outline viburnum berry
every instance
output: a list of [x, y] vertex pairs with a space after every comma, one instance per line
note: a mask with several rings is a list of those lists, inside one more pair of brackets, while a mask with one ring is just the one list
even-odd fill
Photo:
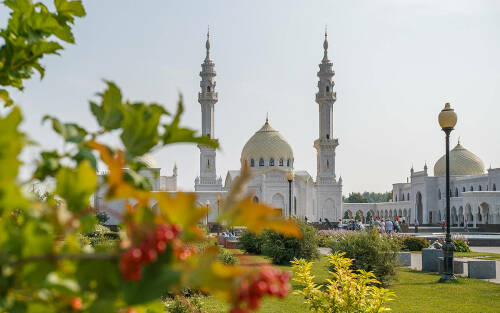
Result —
[[[174, 242], [181, 231], [180, 225], [160, 225], [155, 228], [153, 232], [142, 241], [139, 246], [129, 248], [129, 249], [122, 253], [120, 263], [120, 269], [125, 280], [134, 281], [140, 280], [143, 266], [155, 262], [160, 254], [164, 252], [169, 244]], [[182, 250], [175, 254], [179, 257], [179, 259], [183, 260], [191, 254], [190, 250], [188, 251], [178, 244], [173, 245], [182, 247]]]
[[82, 309], [82, 302], [81, 298], [77, 297], [75, 297], [71, 299], [71, 306], [74, 311], [81, 311]]
[[267, 294], [281, 298], [285, 297], [290, 289], [289, 281], [290, 277], [289, 273], [280, 270], [266, 265], [257, 275], [242, 277], [237, 293], [237, 299], [230, 312], [233, 313], [248, 313], [249, 311], [253, 311], [257, 309], [263, 296]]

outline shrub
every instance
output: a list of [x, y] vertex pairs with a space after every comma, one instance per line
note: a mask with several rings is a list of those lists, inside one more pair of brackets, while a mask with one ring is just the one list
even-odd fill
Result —
[[240, 237], [239, 238], [239, 242], [241, 246], [241, 249], [248, 253], [259, 254], [263, 253], [262, 252], [261, 247], [262, 249], [262, 236], [258, 236], [248, 231], [244, 231]]
[[427, 239], [419, 237], [407, 236], [405, 236], [400, 238], [401, 250], [406, 251], [420, 251], [424, 248], [430, 247], [430, 243]]
[[332, 239], [329, 235], [318, 232], [317, 236], [318, 246], [321, 247], [329, 247], [331, 244]]
[[398, 253], [400, 247], [398, 241], [389, 236], [383, 235], [379, 235], [376, 230], [372, 229], [365, 232], [347, 232], [338, 237], [336, 241], [332, 241], [331, 247], [333, 252], [345, 252], [346, 257], [353, 259], [352, 265], [355, 270], [373, 271], [380, 282], [385, 285], [390, 284], [396, 273], [395, 270], [398, 265]]
[[454, 238], [452, 241], [455, 247], [455, 252], [471, 252], [470, 246], [468, 245], [468, 241], [464, 238]]
[[188, 298], [183, 296], [177, 296], [170, 298], [165, 301], [165, 311], [169, 313], [182, 313], [201, 312], [202, 308], [201, 302], [200, 300], [200, 296], [194, 295]]
[[343, 253], [336, 253], [333, 255], [329, 256], [329, 262], [334, 270], [330, 272], [333, 277], [325, 283], [328, 287], [324, 288], [313, 282], [314, 277], [310, 272], [313, 263], [302, 259], [292, 261], [293, 266], [294, 280], [305, 287], [294, 292], [303, 296], [311, 312], [353, 312], [362, 313], [381, 312], [390, 310], [382, 306], [388, 301], [392, 300], [394, 293], [386, 289], [377, 287], [378, 282], [373, 272], [368, 272], [361, 270], [357, 273], [351, 269], [352, 259], [345, 258]]
[[262, 236], [262, 254], [269, 256], [274, 264], [287, 264], [295, 258], [301, 258], [309, 260], [316, 259], [319, 255], [318, 248], [317, 233], [316, 229], [302, 221], [296, 220], [297, 223], [302, 233], [302, 238], [288, 237], [284, 236], [284, 235], [269, 231], [264, 232]]
[[238, 259], [236, 258], [232, 252], [226, 249], [221, 249], [220, 253], [219, 254], [218, 259], [225, 264], [227, 264], [234, 265], [238, 263]]

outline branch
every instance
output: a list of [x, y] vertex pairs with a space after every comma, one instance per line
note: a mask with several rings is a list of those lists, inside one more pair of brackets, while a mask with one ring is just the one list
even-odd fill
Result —
[[119, 258], [119, 254], [97, 254], [75, 253], [65, 253], [57, 254], [50, 253], [46, 254], [37, 255], [20, 259], [17, 261], [9, 263], [15, 266], [20, 265], [31, 262], [42, 261], [55, 261], [63, 259], [67, 259], [92, 260], [115, 260]]

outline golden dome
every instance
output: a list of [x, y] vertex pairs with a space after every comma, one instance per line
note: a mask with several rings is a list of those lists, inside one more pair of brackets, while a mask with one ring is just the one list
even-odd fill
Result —
[[250, 167], [252, 158], [253, 159], [255, 168], [259, 166], [259, 161], [262, 157], [265, 167], [271, 166], [269, 160], [274, 159], [274, 166], [280, 166], [280, 159], [283, 159], [283, 165], [281, 166], [287, 167], [287, 160], [291, 161], [290, 168], [293, 164], [293, 150], [281, 133], [271, 127], [267, 119], [265, 123], [260, 130], [255, 133], [247, 142], [242, 150], [241, 159], [242, 165], [245, 160]]
[[[481, 159], [471, 152], [462, 146], [459, 141], [457, 145], [450, 152], [450, 175], [479, 175], [483, 174], [485, 170], [484, 165]], [[443, 155], [436, 163], [434, 167], [434, 175], [439, 176], [446, 175], [446, 155]]]

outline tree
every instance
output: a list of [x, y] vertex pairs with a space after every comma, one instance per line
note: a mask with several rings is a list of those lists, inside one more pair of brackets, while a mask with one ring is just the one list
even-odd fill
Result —
[[[218, 148], [218, 142], [182, 126], [180, 121], [183, 110], [182, 97], [178, 102], [176, 112], [170, 113], [158, 104], [124, 100], [120, 88], [108, 80], [106, 87], [90, 105], [98, 129], [88, 130], [75, 123], [66, 123], [51, 115], [43, 118], [64, 141], [63, 150], [42, 151], [32, 177], [28, 181], [18, 182], [19, 155], [30, 140], [19, 128], [23, 119], [20, 107], [13, 102], [6, 90], [0, 90], [0, 96], [10, 108], [0, 118], [0, 230], [0, 312], [164, 312], [160, 297], [167, 292], [177, 294], [184, 288], [193, 288], [223, 297], [232, 305], [232, 312], [244, 312], [256, 310], [263, 295], [285, 296], [288, 290], [288, 276], [279, 269], [256, 269], [224, 264], [217, 260], [219, 253], [217, 246], [199, 249], [195, 246], [207, 240], [200, 225], [209, 208], [198, 206], [194, 194], [180, 193], [173, 195], [152, 192], [148, 179], [138, 173], [145, 166], [136, 158], [150, 151], [177, 143], [193, 143]], [[80, 1], [54, 0], [55, 11], [51, 13], [45, 5], [27, 0], [5, 0], [11, 11], [8, 25], [0, 33], [4, 40], [0, 53], [0, 85], [22, 89], [24, 80], [30, 78], [36, 69], [43, 77], [45, 71], [39, 62], [44, 55], [58, 53], [63, 47], [51, 38], [74, 42], [71, 26], [75, 17], [83, 17], [85, 12]], [[255, 233], [268, 229], [287, 235], [300, 237], [301, 233], [293, 221], [282, 219], [274, 209], [243, 195], [242, 188], [251, 175], [244, 166], [226, 199], [221, 201], [219, 222], [229, 226], [240, 225]], [[109, 245], [89, 246], [80, 234], [88, 233], [98, 227], [98, 220], [89, 198], [101, 187], [106, 187], [105, 199], [124, 201], [126, 209], [121, 215], [123, 222], [119, 239]], [[26, 197], [21, 186], [54, 181], [55, 188], [46, 192], [43, 197]], [[119, 134], [120, 142], [117, 149], [104, 143], [102, 139], [112, 133]], [[96, 174], [98, 160], [107, 166], [108, 174], [99, 181]], [[258, 292], [248, 293], [247, 286], [259, 286]], [[158, 210], [152, 211], [150, 206], [154, 201]]]
[[354, 193], [350, 193], [348, 197], [344, 200], [344, 202], [349, 203], [367, 203], [368, 201], [366, 198], [365, 199], [361, 193], [356, 193], [352, 192]]

